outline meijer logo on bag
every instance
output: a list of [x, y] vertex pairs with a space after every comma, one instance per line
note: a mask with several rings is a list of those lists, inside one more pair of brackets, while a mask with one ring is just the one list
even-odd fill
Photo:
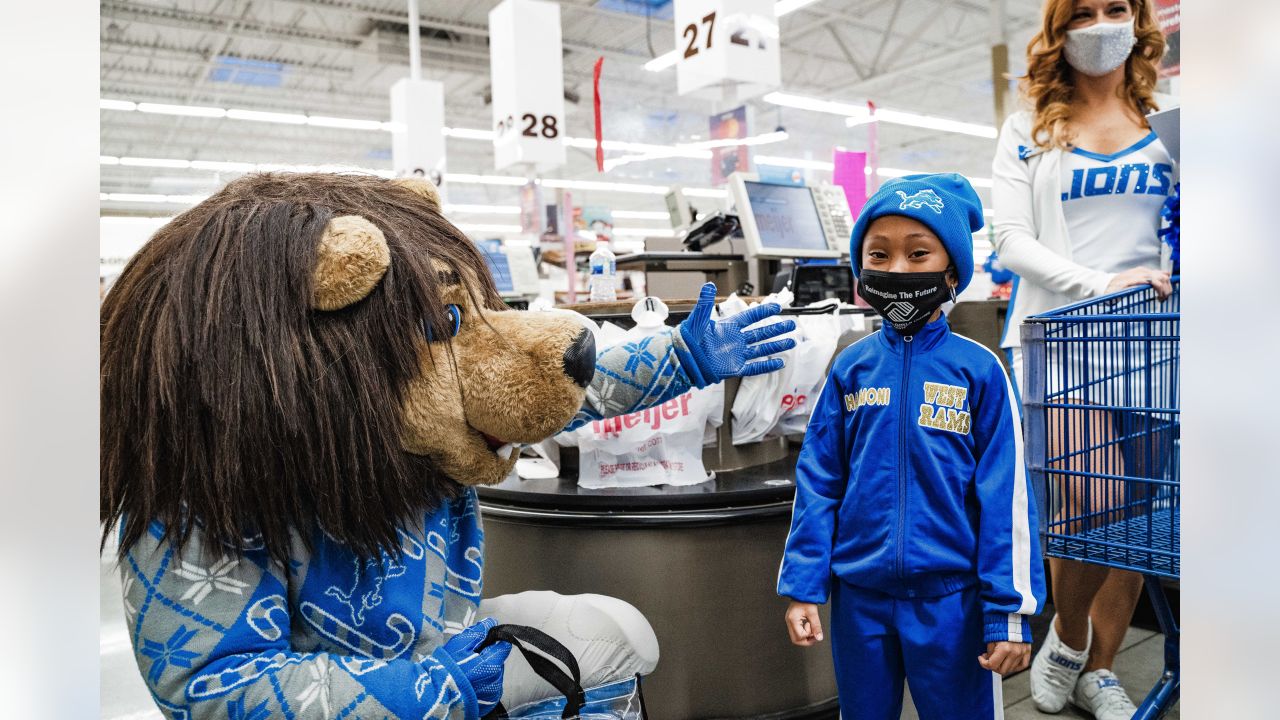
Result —
[[591, 426], [594, 434], [603, 438], [618, 437], [623, 429], [630, 429], [642, 425], [647, 425], [657, 431], [665, 420], [669, 421], [690, 415], [689, 403], [690, 394], [686, 393], [660, 405], [643, 411], [592, 422]]

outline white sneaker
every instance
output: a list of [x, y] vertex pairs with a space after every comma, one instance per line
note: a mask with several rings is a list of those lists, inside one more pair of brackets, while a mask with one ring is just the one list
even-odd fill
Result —
[[1115, 674], [1106, 668], [1086, 673], [1080, 676], [1070, 699], [1073, 704], [1090, 713], [1098, 720], [1131, 720], [1137, 709], [1133, 704]]
[[1056, 618], [1051, 622], [1049, 632], [1045, 642], [1034, 658], [1031, 666], [1030, 685], [1033, 702], [1041, 712], [1058, 713], [1066, 706], [1068, 698], [1077, 686], [1077, 681], [1088, 657], [1091, 640], [1091, 621], [1085, 649], [1081, 651], [1074, 650], [1061, 641], [1056, 633]]

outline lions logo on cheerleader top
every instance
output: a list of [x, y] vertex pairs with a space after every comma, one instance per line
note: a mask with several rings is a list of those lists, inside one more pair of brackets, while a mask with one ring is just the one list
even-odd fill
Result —
[[901, 210], [927, 207], [940, 215], [945, 206], [941, 198], [931, 189], [923, 189], [909, 196], [901, 190], [894, 191], [903, 199], [898, 208]]

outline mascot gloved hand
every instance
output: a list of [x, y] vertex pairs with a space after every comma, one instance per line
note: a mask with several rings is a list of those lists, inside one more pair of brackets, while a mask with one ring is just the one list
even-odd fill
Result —
[[765, 342], [795, 329], [795, 321], [789, 319], [752, 330], [746, 328], [778, 313], [781, 309], [777, 303], [767, 303], [742, 311], [719, 322], [712, 320], [711, 315], [715, 303], [716, 289], [714, 283], [705, 283], [701, 289], [698, 301], [692, 313], [679, 327], [680, 335], [687, 350], [681, 357], [684, 368], [695, 386], [701, 388], [730, 377], [746, 377], [775, 371], [783, 367], [783, 360], [775, 357], [761, 362], [759, 358], [789, 350], [796, 345], [793, 338]]
[[777, 303], [766, 303], [743, 311], [721, 321], [712, 320], [716, 291], [714, 283], [705, 283], [701, 289], [698, 301], [689, 317], [676, 328], [663, 328], [652, 334], [605, 348], [596, 355], [595, 366], [581, 410], [563, 430], [572, 431], [589, 422], [636, 412], [655, 406], [686, 393], [692, 388], [703, 388], [731, 377], [743, 377], [776, 371], [784, 366], [781, 358], [760, 359], [793, 348], [796, 342], [790, 338], [772, 339], [795, 329], [795, 321], [789, 319], [754, 329], [748, 327], [778, 314], [782, 308]]
[[475, 648], [482, 643], [487, 635], [499, 623], [493, 618], [486, 619], [467, 628], [450, 639], [443, 646], [444, 650], [464, 672], [475, 694], [481, 717], [486, 714], [500, 701], [503, 691], [503, 676], [504, 664], [512, 648], [509, 643], [498, 641], [476, 654]]

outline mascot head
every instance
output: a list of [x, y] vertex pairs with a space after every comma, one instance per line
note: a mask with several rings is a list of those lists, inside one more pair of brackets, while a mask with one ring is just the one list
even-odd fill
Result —
[[244, 538], [259, 536], [274, 556], [283, 558], [292, 539], [308, 540], [318, 528], [366, 557], [397, 546], [396, 529], [458, 493], [461, 485], [498, 483], [510, 472], [518, 454], [511, 445], [538, 441], [563, 428], [580, 407], [594, 368], [594, 340], [572, 314], [515, 312], [505, 308], [476, 246], [442, 216], [436, 189], [424, 180], [389, 180], [359, 175], [259, 174], [237, 180], [159, 230], [128, 264], [101, 307], [101, 517], [107, 529], [120, 523], [122, 554], [157, 520], [179, 548], [197, 525], [209, 545], [238, 552]]

